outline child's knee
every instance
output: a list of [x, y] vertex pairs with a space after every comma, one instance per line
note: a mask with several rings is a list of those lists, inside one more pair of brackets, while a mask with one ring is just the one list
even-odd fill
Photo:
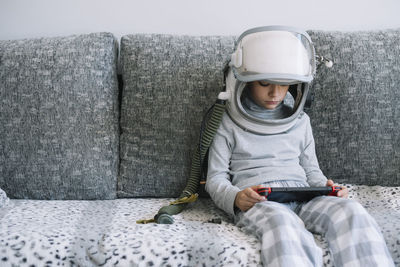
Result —
[[339, 209], [348, 214], [368, 214], [364, 207], [358, 202], [354, 200], [350, 199], [345, 199], [339, 198], [337, 202], [338, 206], [339, 204]]
[[331, 219], [331, 221], [340, 226], [341, 222], [352, 227], [358, 226], [357, 227], [365, 226], [363, 227], [371, 226], [375, 226], [376, 224], [373, 218], [361, 204], [356, 201], [348, 199], [341, 199], [337, 201], [333, 207], [332, 206], [332, 211], [329, 216]]

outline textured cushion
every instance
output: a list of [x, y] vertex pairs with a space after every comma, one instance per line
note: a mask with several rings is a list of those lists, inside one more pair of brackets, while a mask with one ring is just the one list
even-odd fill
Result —
[[[136, 219], [150, 218], [155, 214], [160, 206], [165, 205], [173, 199], [152, 199], [135, 198], [128, 199], [81, 201], [10, 200], [10, 206], [0, 210], [0, 266], [19, 266], [24, 258], [27, 266], [33, 265], [40, 266], [193, 266], [261, 266], [260, 259], [261, 244], [254, 235], [245, 233], [235, 226], [225, 213], [214, 205], [211, 199], [202, 199], [192, 204], [180, 214], [174, 216], [175, 223], [171, 225], [145, 224], [135, 224]], [[349, 197], [360, 202], [376, 220], [380, 227], [396, 266], [400, 266], [400, 229], [398, 225], [400, 218], [400, 202], [398, 196], [400, 187], [382, 187], [354, 186], [348, 185], [350, 192]], [[322, 248], [325, 267], [332, 267], [331, 255], [324, 237], [314, 233], [316, 244]], [[222, 224], [207, 223], [210, 219], [221, 218]]]
[[4, 189], [10, 198], [53, 199], [111, 199], [116, 197], [116, 180], [118, 168], [118, 90], [116, 73], [117, 45], [115, 38], [109, 33], [91, 34], [65, 37], [7, 41], [0, 41], [0, 187]]
[[234, 38], [230, 37], [201, 37], [139, 34], [123, 36], [121, 42], [121, 56], [123, 83], [121, 114], [121, 156], [120, 179], [118, 185], [118, 197], [158, 196], [165, 197], [178, 196], [186, 184], [189, 174], [191, 158], [198, 139], [202, 118], [208, 108], [214, 103], [222, 84], [222, 68], [233, 48]]
[[331, 69], [321, 66], [318, 70], [313, 87], [315, 94], [314, 106], [309, 113], [314, 133], [320, 166], [326, 175], [336, 181], [370, 185], [389, 185], [396, 186], [400, 185], [400, 104], [400, 30], [394, 30], [362, 32], [333, 32], [309, 31], [310, 35], [315, 45], [317, 53], [332, 59], [335, 63]]
[[[191, 155], [197, 142], [201, 117], [214, 100], [220, 87], [222, 78], [221, 69], [224, 61], [233, 49], [234, 37], [201, 37], [154, 35], [131, 35], [122, 37], [121, 48], [121, 55], [124, 85], [122, 104], [121, 169], [118, 190], [119, 197], [138, 196], [176, 196], [181, 192], [189, 173]], [[399, 55], [400, 51], [398, 30], [374, 32], [331, 32], [313, 31], [309, 32], [316, 46], [317, 53], [332, 58], [336, 64], [330, 69], [320, 66], [312, 88], [315, 93], [316, 101], [309, 112], [314, 130], [318, 155], [321, 168], [328, 177], [340, 182], [373, 185], [400, 185], [400, 139], [399, 130], [400, 107], [396, 102], [400, 97]]]

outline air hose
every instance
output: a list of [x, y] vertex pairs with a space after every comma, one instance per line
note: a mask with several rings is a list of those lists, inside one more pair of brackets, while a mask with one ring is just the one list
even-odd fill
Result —
[[[203, 119], [198, 146], [192, 158], [190, 174], [187, 184], [180, 196], [178, 200], [172, 202], [168, 205], [162, 207], [154, 217], [153, 219], [147, 220], [140, 220], [136, 223], [143, 224], [153, 222], [161, 224], [173, 224], [173, 219], [172, 215], [175, 215], [179, 213], [186, 207], [188, 203], [196, 201], [198, 197], [198, 192], [204, 159], [222, 119], [225, 110], [225, 106], [227, 97], [225, 92], [221, 92], [215, 103], [206, 114]], [[210, 118], [207, 120], [208, 113], [211, 112]]]

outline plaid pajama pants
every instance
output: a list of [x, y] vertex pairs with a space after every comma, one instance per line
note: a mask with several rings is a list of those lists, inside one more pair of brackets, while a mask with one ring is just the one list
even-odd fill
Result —
[[[394, 264], [379, 228], [376, 222], [358, 202], [352, 200], [327, 196], [322, 196], [302, 204], [294, 202], [286, 204], [269, 201], [259, 202], [246, 212], [239, 212], [235, 218], [236, 224], [245, 231], [256, 235], [262, 243], [261, 255], [264, 266], [287, 266], [291, 267], [310, 266], [323, 266], [322, 251], [316, 244], [312, 233], [322, 234], [326, 237], [333, 260], [334, 266], [355, 267], [381, 266], [388, 267]], [[305, 186], [296, 182], [283, 181], [264, 184], [264, 186]]]

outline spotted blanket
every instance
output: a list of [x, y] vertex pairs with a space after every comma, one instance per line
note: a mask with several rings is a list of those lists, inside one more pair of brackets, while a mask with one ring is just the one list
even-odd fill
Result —
[[[214, 206], [210, 199], [200, 199], [179, 215], [174, 216], [175, 223], [170, 225], [147, 224], [143, 225], [135, 224], [136, 220], [152, 217], [160, 207], [169, 203], [173, 199], [138, 198], [128, 199], [81, 201], [69, 200], [65, 201], [21, 200], [11, 199], [0, 211], [0, 266], [163, 266], [260, 266], [260, 244], [255, 236], [247, 235], [234, 225], [230, 217]], [[350, 190], [350, 197], [360, 202], [373, 216], [381, 227], [384, 236], [397, 266], [400, 266], [400, 187], [361, 186], [347, 185]], [[324, 236], [315, 235], [316, 243], [324, 249], [324, 266], [332, 266], [331, 258]]]

